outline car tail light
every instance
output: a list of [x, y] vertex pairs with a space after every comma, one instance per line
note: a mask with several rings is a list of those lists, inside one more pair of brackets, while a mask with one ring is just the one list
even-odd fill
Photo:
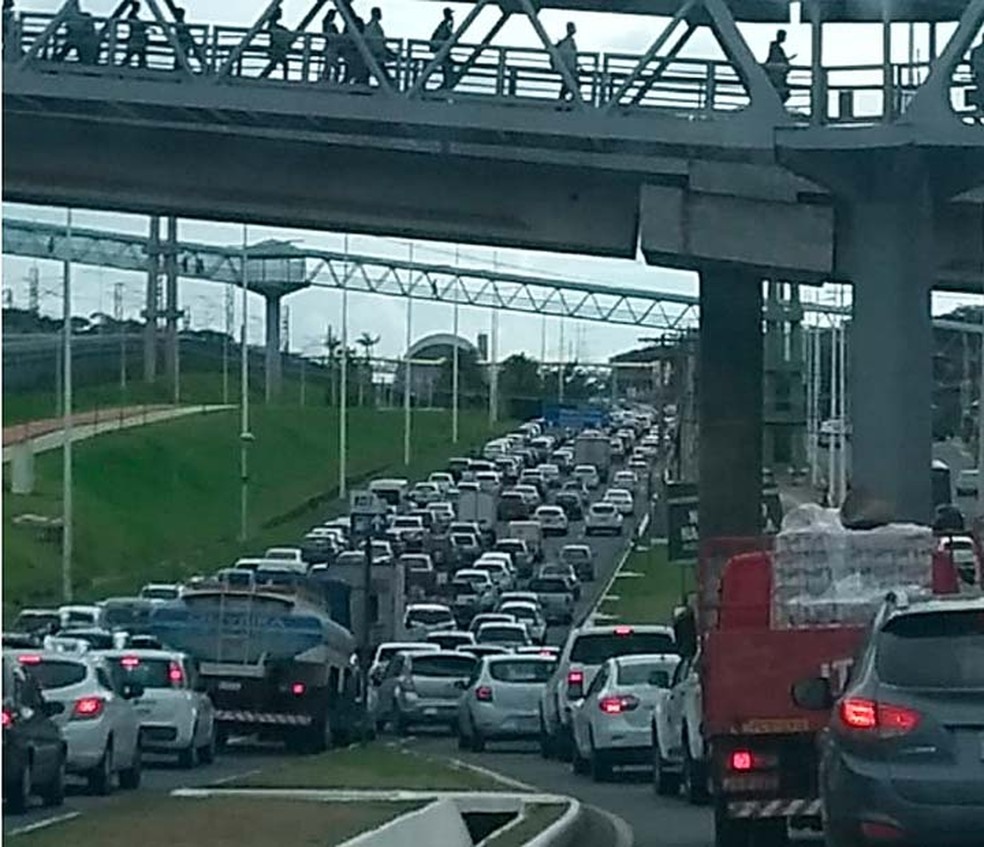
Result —
[[604, 714], [615, 715], [636, 709], [639, 704], [639, 699], [632, 695], [624, 696], [611, 696], [605, 697], [599, 700], [599, 708]]
[[184, 672], [179, 662], [175, 661], [169, 662], [168, 675], [169, 682], [175, 687], [180, 687], [184, 681]]
[[904, 835], [904, 831], [896, 825], [888, 822], [862, 821], [860, 827], [862, 835], [868, 840], [872, 842], [884, 841], [885, 842], [894, 842], [902, 839]]
[[615, 627], [614, 628], [614, 634], [620, 636], [625, 636], [632, 635], [634, 631], [632, 626], [624, 625], [620, 625]]
[[100, 697], [84, 697], [77, 699], [74, 705], [72, 719], [91, 719], [98, 718], [103, 712], [105, 705], [105, 700]]
[[140, 663], [140, 659], [135, 656], [125, 656], [120, 659], [120, 663], [122, 667], [128, 670], [138, 667]]
[[916, 710], [863, 698], [848, 697], [841, 701], [838, 710], [839, 720], [845, 728], [856, 731], [876, 731], [879, 736], [884, 738], [904, 735], [914, 730], [921, 721], [921, 714]]
[[475, 689], [475, 696], [478, 701], [487, 702], [491, 702], [493, 699], [493, 692], [491, 687], [487, 686], [480, 686]]
[[12, 712], [6, 709], [2, 709], [2, 728], [6, 729], [12, 726], [13, 722], [13, 716]]
[[18, 657], [18, 661], [22, 664], [33, 665], [41, 664], [41, 656], [34, 654], [23, 654]]
[[742, 772], [751, 771], [754, 765], [752, 753], [747, 750], [738, 750], [733, 752], [730, 757], [730, 766], [732, 770]]
[[306, 690], [306, 685], [302, 682], [295, 682], [291, 684], [290, 691], [295, 696], [303, 696]]

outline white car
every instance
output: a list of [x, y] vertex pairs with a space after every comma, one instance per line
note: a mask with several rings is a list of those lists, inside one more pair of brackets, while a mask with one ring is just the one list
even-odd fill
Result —
[[[540, 604], [538, 595], [534, 592], [530, 591], [509, 591], [502, 594], [497, 605], [497, 610], [507, 603], [514, 602], [526, 602], [536, 604], [539, 608]], [[542, 611], [542, 607], [539, 609]]]
[[604, 533], [615, 534], [622, 534], [624, 519], [615, 504], [602, 501], [591, 504], [585, 515], [585, 536]]
[[653, 746], [653, 777], [656, 793], [666, 796], [675, 796], [683, 784], [685, 798], [692, 804], [701, 804], [707, 799], [708, 765], [700, 728], [702, 723], [702, 691], [698, 670], [700, 662], [699, 655], [682, 660], [675, 670], [667, 696], [656, 704], [651, 721], [651, 735]]
[[426, 641], [406, 641], [404, 642], [384, 642], [376, 648], [370, 668], [369, 675], [370, 681], [376, 681], [392, 657], [400, 652], [414, 652], [429, 651], [434, 652], [441, 650], [439, 646]]
[[531, 642], [530, 636], [525, 624], [518, 622], [489, 622], [481, 625], [478, 629], [475, 638], [477, 644], [490, 644], [512, 648], [520, 646], [529, 646]]
[[131, 684], [139, 683], [144, 693], [133, 701], [140, 721], [140, 745], [143, 750], [176, 755], [179, 767], [192, 768], [197, 763], [208, 764], [214, 760], [217, 744], [214, 706], [210, 698], [199, 683], [196, 669], [190, 657], [183, 653], [164, 650], [129, 650], [102, 653], [106, 660], [115, 665], [118, 677]]
[[143, 586], [140, 592], [140, 597], [146, 599], [160, 601], [166, 601], [178, 599], [181, 594], [181, 586], [177, 584], [157, 583], [150, 583]]
[[454, 486], [454, 481], [453, 477], [450, 473], [446, 472], [435, 471], [430, 474], [428, 478], [428, 482], [436, 485], [443, 496], [447, 495], [448, 491]]
[[281, 562], [289, 562], [299, 564], [304, 564], [303, 551], [297, 547], [273, 547], [266, 550], [263, 559]]
[[488, 572], [495, 586], [501, 591], [512, 587], [513, 577], [508, 565], [501, 560], [496, 558], [488, 558], [486, 553], [482, 555], [474, 564], [472, 568], [476, 570], [482, 570]]
[[573, 739], [572, 768], [576, 774], [590, 773], [595, 781], [603, 781], [611, 775], [613, 766], [624, 764], [650, 763], [652, 755], [651, 715], [658, 702], [665, 697], [680, 656], [672, 654], [641, 654], [610, 658], [602, 666], [586, 692], [583, 700], [573, 713], [572, 726]]
[[622, 488], [609, 488], [605, 493], [603, 497], [603, 502], [608, 502], [614, 504], [622, 516], [631, 516], [634, 512], [635, 507], [633, 495], [629, 490]]
[[582, 464], [575, 467], [572, 473], [572, 478], [582, 483], [587, 489], [592, 490], [597, 489], [600, 484], [600, 478], [597, 469], [594, 465]]
[[91, 605], [63, 605], [58, 608], [61, 629], [66, 629], [84, 627], [93, 627], [102, 628], [105, 624], [102, 606], [89, 604]]
[[409, 640], [423, 640], [428, 633], [453, 630], [457, 628], [455, 620], [450, 608], [446, 605], [433, 603], [409, 604], [404, 615], [403, 627]]
[[408, 499], [415, 503], [420, 507], [426, 507], [429, 503], [438, 501], [442, 499], [444, 494], [436, 483], [428, 482], [418, 482], [413, 486], [408, 495]]
[[501, 486], [501, 478], [499, 473], [495, 471], [477, 471], [474, 479], [478, 483], [480, 491], [498, 496]]
[[542, 501], [540, 494], [536, 486], [529, 484], [518, 484], [510, 490], [520, 494], [529, 506], [534, 507], [538, 507]]
[[545, 641], [547, 630], [547, 625], [538, 603], [528, 602], [517, 602], [513, 601], [500, 606], [500, 612], [513, 615], [518, 622], [525, 625], [531, 641], [536, 645], [542, 645]]
[[613, 478], [614, 487], [626, 489], [631, 492], [637, 492], [639, 485], [639, 478], [635, 471], [631, 470], [621, 470], [616, 472]]
[[537, 468], [546, 485], [551, 488], [559, 487], [561, 480], [561, 475], [559, 465], [552, 463], [542, 463]]
[[540, 505], [534, 514], [534, 518], [540, 525], [544, 535], [566, 535], [569, 531], [569, 522], [566, 513], [560, 506], [548, 505]]
[[61, 730], [67, 747], [66, 771], [85, 777], [92, 793], [102, 795], [111, 793], [117, 776], [121, 789], [137, 789], [141, 781], [140, 722], [133, 701], [144, 693], [140, 686], [124, 685], [118, 675], [114, 674], [107, 660], [96, 654], [47, 651], [12, 651], [21, 665], [32, 675], [41, 688], [46, 702], [62, 706], [51, 718]]

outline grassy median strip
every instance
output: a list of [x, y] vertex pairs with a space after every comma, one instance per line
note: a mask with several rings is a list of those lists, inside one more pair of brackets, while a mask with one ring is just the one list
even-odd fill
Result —
[[[146, 582], [179, 579], [232, 563], [239, 554], [260, 552], [272, 544], [293, 541], [330, 510], [344, 507], [337, 498], [338, 424], [336, 410], [323, 407], [258, 406], [252, 412], [249, 458], [249, 542], [238, 543], [240, 499], [240, 430], [238, 409], [190, 417], [107, 434], [76, 444], [74, 468], [75, 527], [73, 573], [76, 597], [81, 601], [132, 592]], [[442, 410], [415, 412], [412, 464], [403, 466], [402, 411], [354, 408], [349, 413], [349, 479], [354, 488], [361, 478], [383, 475], [417, 477], [442, 466], [452, 454], [464, 453], [490, 437], [486, 413], [462, 412], [459, 444], [450, 444], [451, 416]], [[61, 545], [58, 535], [15, 520], [26, 513], [51, 518], [61, 515], [61, 452], [55, 451], [37, 456], [35, 495], [3, 497], [4, 604], [7, 608], [56, 602], [60, 594]]]
[[17, 847], [122, 847], [219, 847], [331, 847], [417, 808], [423, 804], [402, 802], [328, 803], [301, 800], [233, 797], [181, 798], [148, 795], [116, 803], [95, 813], [87, 813], [63, 824], [13, 837], [4, 837]]
[[483, 847], [521, 847], [562, 817], [568, 809], [568, 804], [531, 804], [527, 806], [523, 819], [516, 824], [492, 836], [483, 843]]
[[511, 787], [467, 768], [457, 766], [447, 760], [398, 747], [374, 743], [366, 746], [335, 750], [322, 755], [296, 759], [233, 783], [228, 787], [331, 789], [388, 789], [466, 791], [515, 791]]
[[691, 564], [669, 563], [666, 543], [658, 543], [648, 547], [642, 546], [630, 553], [622, 567], [620, 572], [626, 575], [614, 580], [609, 594], [618, 599], [604, 600], [600, 607], [600, 611], [627, 623], [652, 624], [671, 622], [673, 608], [679, 604], [682, 596], [694, 589], [694, 570]]

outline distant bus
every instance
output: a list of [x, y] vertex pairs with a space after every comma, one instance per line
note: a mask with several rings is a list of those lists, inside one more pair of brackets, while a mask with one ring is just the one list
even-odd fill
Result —
[[946, 463], [940, 460], [933, 460], [931, 468], [931, 478], [933, 505], [934, 509], [941, 505], [948, 505], [952, 503], [952, 481], [950, 468]]

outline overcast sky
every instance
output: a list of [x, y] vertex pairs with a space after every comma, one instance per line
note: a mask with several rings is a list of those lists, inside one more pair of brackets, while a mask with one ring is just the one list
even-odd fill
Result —
[[[697, 282], [694, 274], [648, 267], [639, 262], [499, 249], [494, 258], [503, 270], [664, 291], [697, 294]], [[666, 19], [547, 10], [540, 17], [551, 38], [561, 38], [567, 19], [578, 25], [577, 43], [582, 51], [643, 53], [665, 25]], [[114, 285], [122, 283], [125, 313], [135, 318], [143, 306], [144, 279], [139, 275], [79, 267], [73, 302], [75, 313], [112, 312]], [[353, 338], [365, 330], [382, 336], [379, 355], [399, 355], [405, 347], [405, 300], [368, 295], [351, 295], [349, 326]], [[338, 331], [341, 306], [337, 292], [308, 290], [289, 296], [292, 349], [317, 354], [329, 323]], [[364, 0], [355, 6], [367, 18], [370, 4], [382, 7], [384, 28], [389, 37], [427, 38], [438, 22], [444, 5], [453, 6], [460, 22], [469, 8], [465, 4], [420, 0]], [[639, 330], [596, 323], [567, 321], [564, 326], [565, 358], [575, 355], [582, 360], [599, 360], [638, 344]], [[825, 31], [824, 64], [880, 63], [881, 37], [878, 26], [828, 26]], [[258, 0], [184, 0], [190, 22], [248, 27], [267, 4]], [[189, 310], [193, 327], [223, 327], [223, 290], [215, 284], [182, 281], [180, 295], [183, 307]], [[499, 355], [522, 351], [540, 357], [542, 321], [539, 317], [505, 313], [500, 317]], [[249, 227], [250, 242], [270, 237], [291, 240], [314, 248], [341, 250], [346, 240], [342, 234], [255, 227]], [[179, 238], [225, 245], [241, 243], [242, 229], [238, 225], [181, 220]], [[146, 217], [79, 211], [75, 213], [76, 225], [147, 234]], [[414, 309], [414, 339], [432, 332], [452, 330], [452, 307], [420, 303]], [[29, 260], [3, 257], [4, 286], [16, 306], [26, 307]], [[61, 267], [55, 263], [39, 262], [42, 310], [53, 315], [61, 311]], [[391, 257], [409, 255], [407, 240], [353, 235], [348, 240], [350, 251]], [[540, 46], [529, 22], [517, 14], [497, 38], [496, 43], [536, 47]], [[414, 247], [415, 260], [453, 264], [455, 245], [418, 241]], [[810, 34], [807, 26], [789, 23], [788, 53], [796, 54], [796, 64], [810, 63]], [[490, 316], [486, 310], [463, 308], [460, 313], [460, 332], [471, 339], [490, 328]], [[64, 221], [64, 210], [4, 204], [4, 215], [53, 222]], [[705, 32], [691, 40], [684, 55], [715, 59], [721, 55], [711, 33]], [[755, 55], [765, 57], [775, 26], [751, 26], [744, 30]], [[493, 250], [464, 245], [459, 251], [461, 266], [492, 267]], [[284, 23], [289, 26], [303, 16], [310, 4], [301, 0], [283, 0]], [[909, 53], [908, 27], [896, 26], [893, 59], [902, 62]], [[547, 358], [557, 357], [561, 322], [552, 317], [547, 322]], [[260, 299], [252, 298], [250, 338], [258, 342], [264, 334]], [[963, 302], [980, 302], [980, 298], [934, 295], [934, 313], [944, 312]], [[62, 4], [54, 0], [23, 0], [16, 5], [20, 11], [54, 11]], [[117, 0], [83, 0], [82, 7], [98, 16], [112, 12]], [[926, 56], [927, 33], [924, 27], [915, 28], [913, 46], [917, 58]], [[471, 32], [482, 34], [482, 17]], [[494, 19], [496, 12], [488, 8], [482, 16]]]

